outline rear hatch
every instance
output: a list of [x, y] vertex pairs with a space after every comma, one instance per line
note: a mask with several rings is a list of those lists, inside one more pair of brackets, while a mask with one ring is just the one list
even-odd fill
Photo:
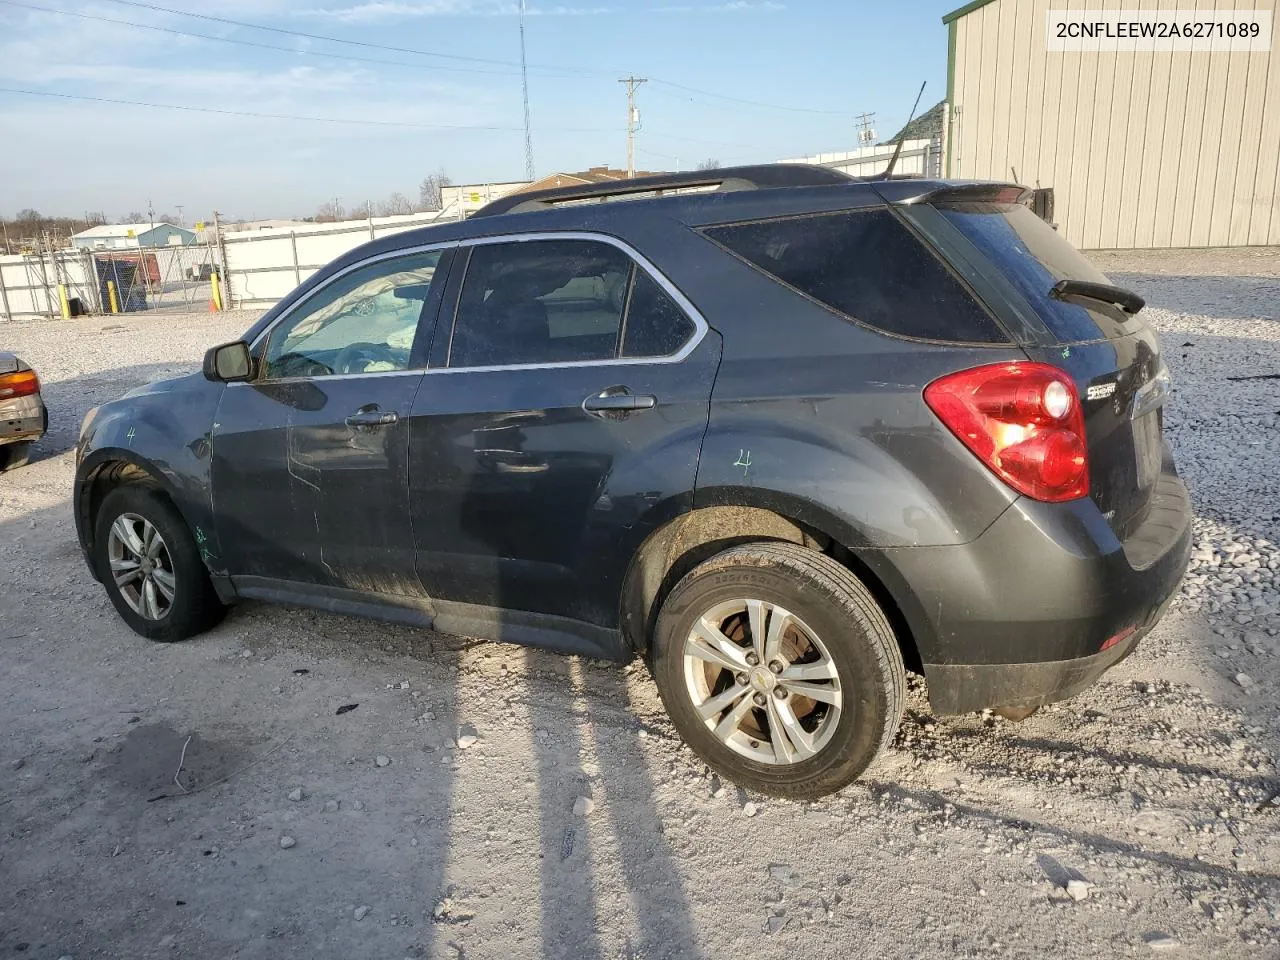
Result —
[[1027, 207], [1016, 202], [935, 203], [938, 210], [981, 252], [1028, 303], [1048, 332], [1039, 344], [1024, 344], [1032, 359], [1053, 364], [1072, 376], [1083, 404], [1090, 473], [1091, 496], [1122, 540], [1145, 519], [1161, 468], [1163, 404], [1170, 381], [1161, 359], [1158, 337], [1139, 314], [1142, 299], [1113, 285], [1091, 262]]

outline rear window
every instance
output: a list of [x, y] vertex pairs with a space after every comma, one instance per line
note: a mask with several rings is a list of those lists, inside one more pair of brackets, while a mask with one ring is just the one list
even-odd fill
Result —
[[763, 271], [831, 309], [857, 321], [895, 335], [956, 342], [1008, 342], [1005, 333], [943, 265], [891, 212], [882, 209], [777, 219], [707, 228], [705, 234]]
[[1134, 330], [1134, 322], [1123, 323], [1103, 311], [1051, 298], [1048, 292], [1061, 279], [1075, 279], [1099, 283], [1110, 283], [1107, 277], [1047, 223], [1025, 205], [1002, 203], [937, 204], [939, 211], [995, 264], [1029, 302], [1060, 342], [1069, 343], [1123, 337]]

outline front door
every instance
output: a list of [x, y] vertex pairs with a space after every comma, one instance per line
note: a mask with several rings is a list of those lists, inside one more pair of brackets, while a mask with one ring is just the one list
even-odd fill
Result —
[[258, 374], [253, 382], [229, 384], [220, 403], [213, 433], [213, 500], [223, 558], [232, 577], [253, 577], [387, 594], [419, 595], [407, 498], [408, 416], [419, 384], [447, 267], [439, 249], [372, 261], [339, 275], [283, 316], [256, 349]]
[[719, 352], [719, 338], [677, 302], [678, 295], [616, 244], [590, 239], [541, 239], [480, 244], [460, 252], [445, 301], [456, 309], [452, 331], [443, 319], [431, 365], [414, 402], [410, 427], [410, 485], [419, 575], [432, 598], [581, 619], [605, 626], [617, 624], [617, 557], [629, 531], [660, 506], [688, 510], [688, 503], [671, 504], [692, 490]]

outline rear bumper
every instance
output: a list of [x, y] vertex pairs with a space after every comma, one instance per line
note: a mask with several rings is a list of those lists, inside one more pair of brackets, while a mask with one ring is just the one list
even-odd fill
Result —
[[[1191, 509], [1187, 491], [1167, 456], [1146, 521], [1122, 543], [1090, 499], [1055, 505], [1020, 499], [973, 543], [955, 546], [884, 551], [883, 558], [891, 569], [886, 583], [897, 599], [920, 649], [932, 707], [939, 713], [961, 713], [995, 706], [1034, 707], [1075, 695], [1128, 654], [1159, 620], [1177, 591], [1187, 565], [1191, 543]], [[1107, 640], [1126, 634], [1104, 651]], [[893, 591], [896, 577], [902, 589]]]
[[0, 402], [0, 444], [38, 439], [45, 432], [47, 424], [47, 412], [39, 394], [14, 398]]

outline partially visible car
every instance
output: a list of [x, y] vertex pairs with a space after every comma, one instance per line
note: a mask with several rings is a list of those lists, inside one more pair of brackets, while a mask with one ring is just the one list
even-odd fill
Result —
[[48, 430], [48, 412], [41, 397], [39, 377], [35, 371], [14, 354], [0, 350], [0, 471], [26, 465], [32, 445]]

